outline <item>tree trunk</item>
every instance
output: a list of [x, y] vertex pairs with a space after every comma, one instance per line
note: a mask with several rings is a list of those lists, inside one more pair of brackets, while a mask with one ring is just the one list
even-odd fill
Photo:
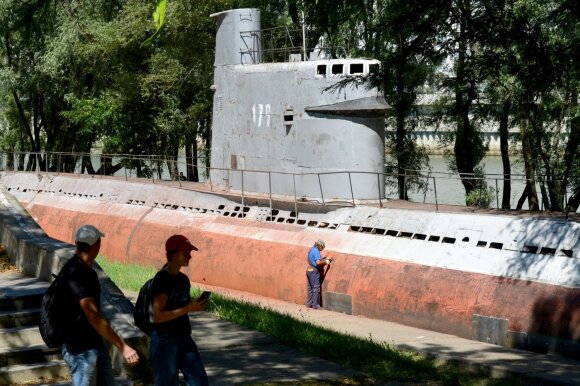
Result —
[[566, 212], [570, 212], [575, 213], [580, 205], [580, 187], [576, 189], [576, 190], [569, 199], [566, 208]]
[[395, 149], [397, 162], [398, 198], [404, 200], [408, 200], [408, 193], [406, 187], [406, 167], [407, 165], [405, 153], [405, 138], [406, 134], [405, 125], [405, 100], [404, 93], [403, 66], [401, 62], [402, 61], [403, 53], [402, 40], [399, 33], [399, 58], [396, 70], [396, 87], [397, 99], [395, 103], [396, 115], [396, 128]]
[[529, 193], [529, 187], [526, 183], [526, 188], [525, 186], [524, 190], [517, 203], [516, 210], [521, 210], [525, 201], [528, 197]]
[[468, 76], [468, 60], [467, 56], [468, 48], [468, 42], [467, 31], [461, 26], [458, 51], [458, 56], [456, 64], [455, 95], [455, 116], [457, 124], [454, 151], [456, 166], [466, 193], [466, 204], [468, 195], [477, 187], [477, 181], [472, 177], [475, 177], [475, 167], [479, 161], [477, 155], [479, 144], [481, 140], [471, 124], [469, 114], [472, 102], [474, 98], [474, 88], [475, 86]]
[[[166, 161], [171, 181], [175, 181], [180, 180], [177, 163], [178, 156], [179, 155], [175, 154], [169, 157]], [[162, 176], [161, 166], [159, 169], [159, 173], [158, 174], [160, 180]], [[162, 162], [158, 165], [162, 166]]]
[[509, 116], [511, 108], [511, 98], [507, 98], [504, 102], [502, 108], [500, 119], [499, 133], [500, 135], [500, 146], [503, 169], [503, 178], [502, 209], [511, 209], [511, 166], [509, 156]]
[[547, 189], [546, 188], [546, 184], [544, 180], [540, 181], [540, 188], [542, 199], [542, 204], [540, 210], [552, 210], [553, 204], [551, 201], [550, 196]]
[[81, 168], [80, 173], [84, 175], [85, 170], [86, 170], [88, 174], [94, 175], [95, 171], [91, 161], [90, 156], [81, 156]]
[[192, 134], [186, 138], [186, 152], [187, 174], [187, 180], [197, 182], [199, 181], [198, 169], [197, 156], [198, 152], [197, 145], [197, 129], [200, 123], [199, 122], [195, 122], [193, 127]]
[[525, 171], [526, 179], [526, 190], [528, 197], [529, 211], [538, 211], [539, 209], [535, 180], [535, 169], [533, 161], [531, 142], [532, 142], [529, 133], [529, 124], [530, 120], [529, 115], [529, 109], [525, 109], [525, 117], [520, 122], [520, 130]]
[[196, 127], [192, 140], [192, 160], [193, 170], [192, 181], [197, 182], [199, 182], [199, 178], [198, 159], [199, 154], [197, 144], [197, 135], [198, 131], [197, 129], [198, 125], [196, 123]]

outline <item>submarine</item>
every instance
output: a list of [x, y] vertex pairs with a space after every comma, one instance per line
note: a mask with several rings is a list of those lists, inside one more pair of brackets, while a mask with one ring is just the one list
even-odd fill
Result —
[[206, 288], [231, 289], [302, 304], [306, 301], [306, 254], [316, 239], [323, 239], [334, 261], [322, 285], [323, 306], [328, 310], [384, 320], [513, 348], [580, 357], [580, 224], [577, 216], [513, 211], [481, 211], [463, 207], [439, 207], [388, 200], [384, 197], [384, 117], [389, 107], [378, 90], [355, 82], [336, 87], [343, 79], [368, 75], [379, 62], [372, 59], [332, 59], [289, 55], [286, 62], [267, 63], [262, 45], [260, 14], [258, 9], [235, 9], [211, 15], [217, 24], [211, 159], [207, 182], [197, 183], [60, 173], [1, 170], [0, 184], [19, 201], [50, 237], [72, 243], [75, 229], [88, 222], [107, 233], [100, 253], [115, 261], [161, 267], [164, 262], [163, 243], [171, 234], [183, 233], [199, 248], [185, 272], [193, 283]]

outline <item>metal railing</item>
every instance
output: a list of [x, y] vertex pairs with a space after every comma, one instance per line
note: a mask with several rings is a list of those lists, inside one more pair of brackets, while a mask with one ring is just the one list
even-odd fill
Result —
[[[500, 184], [507, 180], [502, 174], [490, 174], [483, 177], [454, 175], [450, 173], [427, 172], [410, 170], [400, 174], [353, 171], [336, 171], [313, 173], [296, 173], [261, 170], [217, 168], [203, 165], [208, 160], [204, 157], [198, 157], [196, 163], [187, 163], [184, 156], [177, 160], [150, 155], [140, 155], [49, 152], [0, 152], [0, 170], [55, 174], [66, 173], [99, 175], [102, 179], [106, 176], [118, 178], [148, 180], [152, 183], [177, 182], [179, 187], [183, 187], [187, 180], [188, 171], [197, 171], [198, 181], [206, 184], [210, 192], [235, 191], [230, 183], [235, 176], [239, 176], [242, 186], [239, 190], [243, 206], [248, 195], [255, 193], [267, 194], [271, 209], [275, 198], [286, 200], [293, 199], [296, 213], [300, 202], [313, 202], [325, 205], [339, 205], [378, 204], [381, 208], [385, 199], [398, 198], [397, 177], [404, 177], [406, 182], [410, 178], [423, 182], [423, 189], [410, 191], [407, 182], [404, 187], [404, 193], [411, 201], [434, 205], [437, 212], [440, 205], [452, 205], [467, 206], [462, 180], [472, 180], [475, 187], [472, 199], [475, 207], [490, 208], [495, 197], [495, 209], [500, 209]], [[360, 178], [364, 177], [366, 181], [371, 181], [376, 174], [377, 193], [371, 197], [360, 197], [357, 193], [353, 177]], [[247, 188], [247, 182], [253, 174], [267, 175], [267, 191], [256, 191]], [[524, 175], [511, 175], [509, 179], [512, 186], [512, 199], [520, 196], [527, 182]], [[325, 194], [341, 180], [347, 183], [350, 197], [330, 198]], [[280, 193], [273, 181], [273, 177], [279, 181], [286, 180], [292, 187], [292, 193]], [[226, 174], [225, 182], [212, 181], [212, 172], [221, 172]], [[303, 194], [306, 184], [311, 188], [315, 182], [318, 186], [317, 193]], [[563, 207], [566, 207], [569, 192], [565, 191], [563, 195]], [[538, 189], [542, 178], [535, 178]], [[89, 167], [95, 168], [95, 173], [88, 173]], [[385, 181], [385, 185], [381, 187], [381, 180]], [[556, 183], [562, 181], [550, 181]]]

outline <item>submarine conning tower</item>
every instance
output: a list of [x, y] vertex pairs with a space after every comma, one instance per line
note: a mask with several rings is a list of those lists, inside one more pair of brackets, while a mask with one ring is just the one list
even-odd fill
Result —
[[283, 62], [267, 63], [263, 59], [270, 56], [263, 47], [259, 9], [236, 9], [210, 15], [217, 20], [215, 64], [211, 159], [211, 182], [230, 190], [333, 200], [376, 200], [384, 196], [384, 119], [388, 106], [377, 88], [369, 88], [361, 82], [348, 82], [339, 87], [331, 87], [350, 77], [362, 77], [378, 69], [379, 61], [370, 59], [321, 59], [311, 53], [310, 60], [303, 61], [301, 54], [289, 53]]

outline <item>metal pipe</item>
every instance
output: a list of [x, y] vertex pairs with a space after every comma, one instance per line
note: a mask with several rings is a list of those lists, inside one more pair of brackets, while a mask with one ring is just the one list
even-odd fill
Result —
[[298, 212], [297, 199], [296, 184], [295, 179], [295, 175], [293, 172], [292, 177], [293, 175], [293, 180], [294, 196], [294, 200], [295, 208], [296, 218], [298, 218]]
[[436, 211], [438, 211], [438, 201], [437, 194], [436, 181], [435, 177], [432, 177], [434, 182], [434, 193], [435, 197]]
[[[272, 213], [272, 192], [271, 177], [271, 173], [272, 172], [268, 171], [269, 183], [269, 197], [270, 211]], [[271, 214], [270, 212], [270, 216], [271, 216]]]
[[564, 206], [565, 216], [567, 220], [568, 218], [568, 204], [567, 191], [567, 187], [565, 187], [564, 192]]
[[426, 178], [427, 186], [424, 190], [424, 194], [423, 203], [427, 202], [426, 201], [426, 196], [428, 188], [429, 182], [429, 174]]
[[321, 182], [320, 175], [321, 174], [317, 173], [319, 183], [320, 191], [321, 195], [322, 203], [325, 207], [325, 203], [323, 193], [322, 186]]
[[241, 184], [242, 202], [242, 209], [244, 206], [244, 199], [245, 201], [244, 192], [244, 171], [242, 168], [241, 173]]
[[498, 180], [499, 179], [495, 178], [496, 198], [496, 209], [499, 209], [499, 193], [498, 184]]
[[[355, 203], [353, 189], [351, 177], [351, 172], [348, 172], [349, 181], [351, 193], [353, 208], [355, 205]], [[380, 187], [379, 188], [380, 190]]]
[[379, 208], [382, 208], [383, 206], [383, 202], [381, 198], [381, 174], [379, 173], [377, 173], [377, 186], [379, 189]]

